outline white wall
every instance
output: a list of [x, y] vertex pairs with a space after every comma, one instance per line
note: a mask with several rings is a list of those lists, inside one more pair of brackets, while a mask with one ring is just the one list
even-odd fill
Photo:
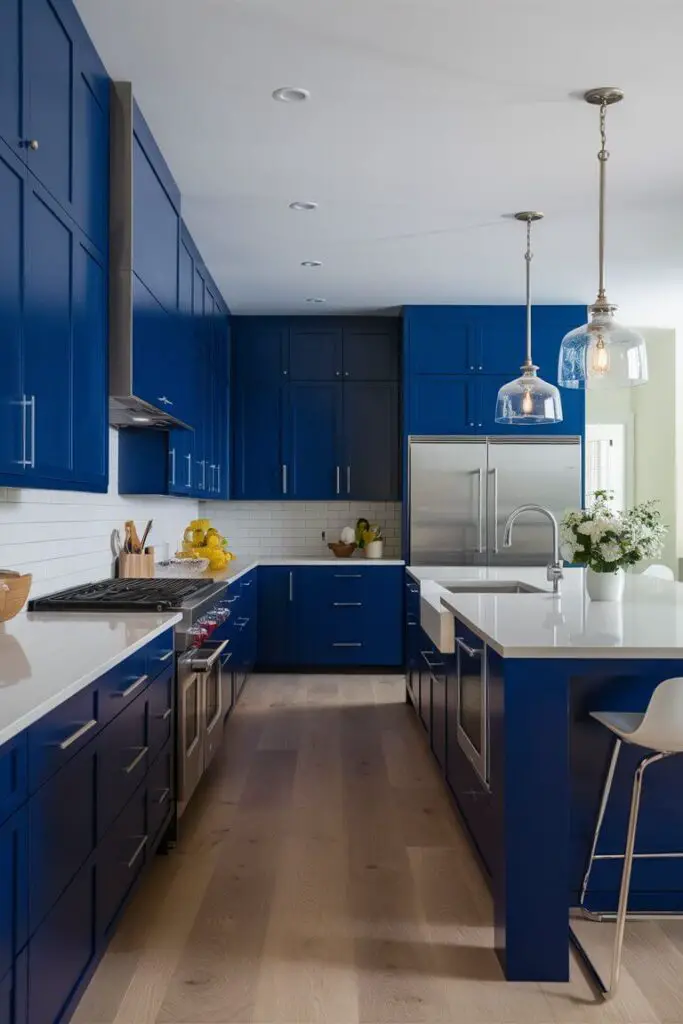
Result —
[[110, 547], [111, 534], [114, 527], [122, 530], [125, 519], [135, 519], [139, 532], [149, 517], [155, 521], [148, 542], [156, 547], [157, 558], [167, 554], [167, 545], [174, 552], [190, 519], [197, 517], [198, 503], [190, 499], [153, 497], [132, 499], [118, 496], [118, 432], [112, 429], [110, 433], [110, 487], [107, 495], [54, 491], [0, 489], [0, 567], [33, 573], [32, 597], [73, 585], [107, 577], [112, 574], [113, 560]]
[[321, 536], [321, 531], [326, 530], [327, 541], [337, 541], [344, 525], [355, 526], [356, 520], [362, 516], [381, 525], [385, 536], [385, 557], [401, 557], [401, 503], [379, 502], [336, 502], [200, 502], [200, 514], [212, 519], [215, 526], [228, 538], [230, 548], [242, 562], [254, 557], [284, 556], [297, 557], [311, 556], [329, 557], [330, 553]]

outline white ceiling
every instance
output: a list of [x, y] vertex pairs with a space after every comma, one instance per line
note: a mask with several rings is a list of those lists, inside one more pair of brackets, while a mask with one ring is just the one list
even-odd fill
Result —
[[[138, 100], [181, 188], [187, 223], [233, 313], [379, 310], [408, 303], [523, 302], [524, 228], [504, 215], [523, 208], [542, 209], [547, 217], [535, 230], [534, 294], [540, 302], [591, 302], [596, 292], [597, 112], [576, 98], [586, 88], [608, 84], [625, 89], [626, 101], [609, 112], [608, 295], [621, 306], [622, 318], [643, 324], [683, 325], [683, 59], [683, 4], [678, 0], [215, 0], [77, 0], [77, 5], [112, 77], [132, 80]], [[307, 103], [283, 104], [271, 100], [272, 90], [283, 85], [303, 86], [312, 92]], [[315, 213], [294, 213], [287, 208], [293, 199], [319, 202]], [[306, 258], [325, 261], [322, 269], [300, 268]], [[306, 305], [307, 296], [325, 296], [326, 306]]]

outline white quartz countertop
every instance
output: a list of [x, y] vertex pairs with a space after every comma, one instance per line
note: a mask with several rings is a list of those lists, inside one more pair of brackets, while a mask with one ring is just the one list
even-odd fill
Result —
[[[512, 658], [602, 658], [683, 659], [683, 585], [636, 574], [627, 574], [623, 602], [591, 602], [585, 591], [584, 569], [566, 568], [559, 597], [552, 594], [552, 585], [547, 582], [545, 568], [512, 567], [498, 568], [452, 566], [426, 567], [408, 566], [408, 570], [421, 587], [421, 624], [442, 653], [452, 653], [454, 649], [454, 617], [469, 628], [502, 656]], [[450, 593], [443, 585], [471, 584], [482, 589], [502, 581], [515, 582], [543, 589], [541, 593], [501, 594], [480, 592]]]
[[0, 744], [9, 740], [181, 620], [181, 614], [115, 613], [54, 613], [36, 612], [20, 614], [6, 623], [0, 623]]
[[348, 558], [324, 557], [306, 557], [256, 558], [242, 557], [230, 563], [225, 570], [214, 572], [207, 570], [206, 575], [218, 581], [226, 580], [231, 582], [260, 566], [328, 566], [332, 565], [341, 566], [368, 567], [405, 566], [405, 561], [396, 559], [368, 559], [359, 555]]

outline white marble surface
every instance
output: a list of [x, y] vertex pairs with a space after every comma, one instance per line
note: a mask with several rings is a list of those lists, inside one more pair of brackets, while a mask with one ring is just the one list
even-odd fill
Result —
[[0, 623], [0, 745], [12, 738], [166, 630], [181, 620], [180, 614], [116, 613], [36, 613], [23, 613], [6, 623]]
[[[554, 596], [545, 575], [545, 568], [418, 567], [409, 566], [408, 570], [421, 585], [421, 622], [431, 639], [444, 654], [454, 651], [454, 616], [472, 630], [502, 656], [512, 658], [606, 658], [683, 659], [683, 585], [634, 574], [627, 575], [624, 599], [621, 603], [590, 602], [585, 592], [584, 570], [567, 567], [559, 596]], [[483, 589], [500, 581], [512, 581], [540, 588], [545, 592], [536, 594], [448, 593], [441, 584], [471, 583]]]

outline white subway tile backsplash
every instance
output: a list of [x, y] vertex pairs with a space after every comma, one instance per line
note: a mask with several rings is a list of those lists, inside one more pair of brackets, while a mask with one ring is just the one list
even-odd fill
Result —
[[[362, 516], [381, 525], [385, 536], [385, 556], [397, 558], [401, 556], [401, 504], [388, 502], [363, 503], [347, 502], [200, 502], [200, 515], [211, 518], [218, 529], [227, 536], [232, 551], [239, 557], [329, 556], [326, 542], [338, 540], [343, 527], [348, 525], [354, 527], [357, 519]], [[326, 541], [321, 538], [322, 531], [326, 531]]]

